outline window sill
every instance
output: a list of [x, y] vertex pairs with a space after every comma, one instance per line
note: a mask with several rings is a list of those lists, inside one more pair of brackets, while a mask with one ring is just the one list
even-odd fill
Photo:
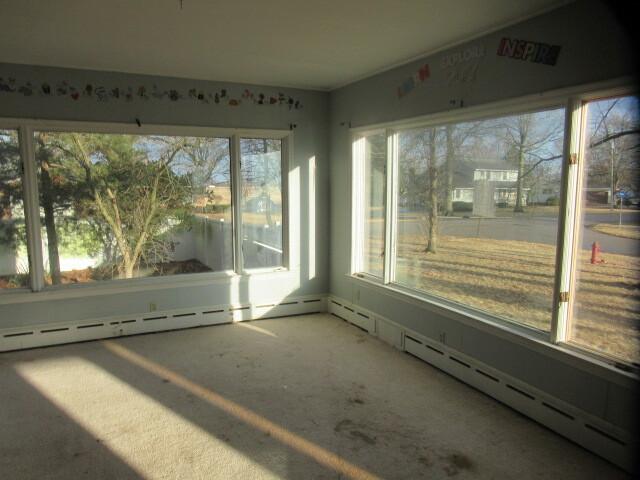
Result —
[[95, 296], [129, 293], [172, 288], [192, 287], [236, 283], [252, 277], [274, 275], [279, 281], [284, 276], [292, 274], [292, 269], [275, 268], [248, 270], [240, 274], [230, 271], [213, 272], [183, 275], [177, 275], [161, 277], [150, 277], [134, 279], [128, 279], [109, 281], [99, 284], [93, 283], [60, 285], [45, 287], [43, 291], [34, 292], [28, 289], [0, 292], [0, 306], [10, 304]]
[[637, 388], [640, 377], [637, 371], [626, 371], [615, 366], [615, 361], [602, 357], [568, 344], [551, 344], [548, 339], [548, 334], [523, 325], [517, 325], [501, 319], [463, 308], [459, 306], [434, 297], [395, 285], [386, 285], [379, 280], [347, 274], [346, 276], [368, 287], [372, 287], [401, 301], [411, 303], [437, 314], [476, 329], [481, 330], [522, 346], [536, 352], [560, 361], [609, 381], [626, 387]]

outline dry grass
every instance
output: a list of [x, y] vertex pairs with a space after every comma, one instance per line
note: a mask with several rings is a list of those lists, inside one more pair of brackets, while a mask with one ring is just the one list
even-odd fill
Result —
[[636, 225], [626, 225], [604, 224], [597, 224], [592, 227], [593, 230], [610, 235], [631, 239], [640, 240], [640, 226]]
[[[547, 331], [550, 327], [554, 278], [555, 246], [517, 241], [502, 241], [444, 236], [440, 238], [438, 254], [425, 253], [425, 238], [417, 235], [406, 235], [401, 238], [398, 247], [397, 282], [464, 304], [500, 317]], [[573, 341], [623, 359], [638, 362], [640, 358], [640, 294], [638, 288], [640, 273], [640, 258], [622, 255], [604, 254], [606, 263], [590, 265], [590, 251], [582, 251], [579, 260], [579, 282], [575, 307]]]

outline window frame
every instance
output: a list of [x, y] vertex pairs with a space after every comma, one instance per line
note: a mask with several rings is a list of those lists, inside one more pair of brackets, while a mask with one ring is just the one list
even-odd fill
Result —
[[[639, 90], [630, 77], [625, 77], [607, 81], [556, 90], [468, 107], [463, 110], [444, 111], [413, 118], [349, 129], [351, 141], [367, 132], [384, 130], [387, 134], [388, 157], [387, 162], [387, 203], [391, 208], [385, 208], [385, 224], [387, 235], [385, 239], [385, 275], [383, 280], [372, 278], [353, 269], [358, 266], [353, 261], [353, 252], [357, 252], [362, 233], [358, 228], [352, 228], [352, 269], [349, 276], [379, 287], [394, 295], [409, 298], [428, 308], [434, 307], [440, 311], [454, 312], [468, 319], [471, 325], [485, 324], [492, 331], [504, 329], [520, 337], [584, 357], [590, 361], [614, 367], [616, 373], [629, 371], [630, 364], [618, 358], [572, 343], [570, 338], [573, 301], [575, 297], [576, 255], [578, 250], [581, 204], [580, 191], [584, 167], [586, 115], [586, 102], [619, 96], [638, 95]], [[397, 218], [397, 184], [398, 158], [397, 139], [399, 132], [414, 128], [425, 128], [546, 110], [555, 108], [565, 108], [563, 152], [556, 248], [555, 273], [552, 303], [552, 314], [549, 333], [499, 317], [427, 292], [394, 283], [393, 267], [396, 261], [396, 242], [394, 230]], [[358, 160], [355, 156], [357, 152], [353, 149], [351, 166], [355, 165]], [[355, 202], [352, 206], [352, 216], [357, 206]], [[354, 190], [357, 186], [354, 179], [351, 185]], [[352, 191], [352, 198], [356, 198], [356, 193]]]
[[[293, 130], [204, 127], [156, 124], [142, 125], [124, 123], [6, 118], [0, 117], [0, 129], [18, 130], [24, 190], [25, 219], [27, 231], [27, 245], [30, 267], [30, 288], [0, 289], [0, 304], [6, 304], [57, 298], [70, 298], [83, 296], [147, 290], [179, 286], [203, 285], [232, 281], [236, 277], [269, 274], [280, 276], [290, 271], [289, 184], [289, 167], [292, 163], [293, 143]], [[233, 269], [210, 272], [194, 273], [166, 276], [111, 280], [93, 283], [56, 285], [45, 285], [40, 218], [39, 192], [33, 135], [35, 131], [93, 133], [131, 135], [188, 136], [229, 139], [230, 153], [233, 232]], [[283, 261], [282, 266], [251, 269], [243, 269], [241, 253], [242, 226], [240, 221], [239, 194], [241, 187], [239, 138], [264, 138], [282, 140], [281, 156]]]

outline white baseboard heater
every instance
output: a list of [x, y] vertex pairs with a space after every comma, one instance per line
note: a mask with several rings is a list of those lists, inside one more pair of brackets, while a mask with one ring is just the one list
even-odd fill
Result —
[[236, 305], [215, 305], [193, 308], [149, 312], [136, 314], [97, 318], [80, 321], [52, 323], [35, 326], [15, 327], [0, 330], [0, 352], [68, 343], [187, 328], [277, 317], [322, 312], [326, 312], [326, 295], [321, 295], [290, 298], [278, 301]]
[[407, 330], [398, 324], [342, 299], [330, 296], [327, 303], [329, 312], [368, 332], [472, 386], [626, 470], [630, 472], [634, 470], [636, 439], [631, 438], [629, 433], [588, 413], [574, 407], [521, 381], [457, 351], [441, 343]]

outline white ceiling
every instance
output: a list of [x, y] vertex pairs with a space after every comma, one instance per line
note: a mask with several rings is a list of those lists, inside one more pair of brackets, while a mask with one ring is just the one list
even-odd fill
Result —
[[56, 66], [305, 88], [329, 90], [423, 55], [524, 19], [568, 2], [564, 0], [224, 0], [182, 0], [162, 0], [0, 0], [0, 62]]

